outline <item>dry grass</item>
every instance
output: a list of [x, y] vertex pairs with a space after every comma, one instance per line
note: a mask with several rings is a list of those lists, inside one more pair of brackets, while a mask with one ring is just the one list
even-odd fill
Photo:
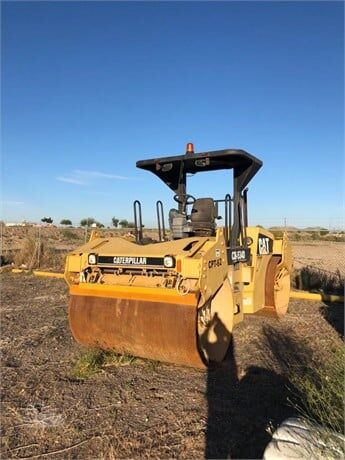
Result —
[[338, 293], [342, 295], [344, 291], [344, 279], [339, 270], [334, 273], [323, 270], [310, 266], [305, 266], [296, 273], [295, 280], [296, 288], [308, 291], [315, 291], [329, 293]]
[[20, 250], [15, 253], [14, 260], [14, 264], [19, 267], [24, 266], [30, 270], [36, 268], [44, 268], [61, 269], [64, 261], [64, 256], [61, 252], [50, 246], [45, 238], [35, 239], [37, 238], [27, 237], [24, 241]]
[[319, 440], [324, 446], [324, 458], [338, 456], [345, 457], [345, 449], [344, 440], [341, 436], [344, 432], [344, 392], [345, 372], [344, 368], [345, 352], [345, 346], [336, 341], [326, 350], [322, 351], [310, 346], [310, 340], [297, 335], [293, 330], [285, 330], [278, 327], [265, 326], [263, 330], [264, 334], [264, 339], [262, 343], [262, 352], [268, 364], [287, 379], [287, 388], [290, 395], [288, 401], [301, 418], [316, 426]]
[[332, 430], [338, 433], [344, 433], [344, 388], [345, 374], [344, 370], [345, 354], [345, 349], [343, 346], [337, 348], [325, 362], [312, 362], [308, 365], [303, 367], [291, 366], [290, 380], [294, 386], [303, 397], [297, 405], [300, 414], [306, 418]]

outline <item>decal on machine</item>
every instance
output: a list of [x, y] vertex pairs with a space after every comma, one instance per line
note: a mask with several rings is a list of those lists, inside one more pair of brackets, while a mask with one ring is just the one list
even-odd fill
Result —
[[235, 248], [229, 248], [228, 251], [228, 264], [234, 264], [240, 262], [248, 262], [250, 258], [250, 249], [248, 248], [239, 247]]
[[258, 239], [257, 254], [260, 255], [265, 255], [269, 254], [273, 252], [273, 240], [265, 235], [259, 234]]
[[220, 258], [216, 259], [210, 260], [209, 259], [208, 266], [209, 269], [221, 266], [222, 264], [222, 259]]
[[125, 256], [98, 256], [98, 264], [103, 265], [101, 264], [108, 265], [118, 265], [135, 266], [160, 265], [158, 266], [164, 265], [164, 259], [155, 257], [147, 257]]

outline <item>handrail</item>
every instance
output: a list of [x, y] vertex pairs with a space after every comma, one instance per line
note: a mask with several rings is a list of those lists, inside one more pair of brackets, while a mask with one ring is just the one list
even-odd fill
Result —
[[224, 231], [224, 235], [227, 248], [228, 247], [230, 246], [230, 237], [232, 221], [231, 210], [231, 205], [232, 199], [230, 194], [226, 194], [225, 197], [224, 201], [225, 207], [225, 218]]
[[143, 233], [142, 228], [143, 230], [142, 221], [142, 217], [141, 204], [139, 200], [135, 200], [133, 204], [134, 216], [135, 233], [136, 241], [137, 243], [141, 243], [143, 239]]
[[159, 241], [165, 241], [166, 235], [165, 230], [164, 215], [163, 204], [161, 200], [158, 200], [156, 203], [157, 220], [158, 226]]

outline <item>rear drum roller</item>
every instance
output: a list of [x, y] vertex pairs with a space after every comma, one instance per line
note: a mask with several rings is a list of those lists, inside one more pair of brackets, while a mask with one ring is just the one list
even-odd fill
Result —
[[279, 317], [283, 317], [287, 312], [290, 294], [290, 273], [287, 267], [283, 265], [279, 266], [281, 260], [281, 256], [272, 256], [267, 266], [265, 284], [265, 301], [266, 307], [264, 308], [264, 312], [276, 314]]

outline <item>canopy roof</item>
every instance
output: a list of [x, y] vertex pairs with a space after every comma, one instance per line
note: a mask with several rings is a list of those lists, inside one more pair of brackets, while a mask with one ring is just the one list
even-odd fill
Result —
[[229, 169], [234, 169], [234, 177], [239, 180], [239, 189], [242, 190], [246, 186], [263, 164], [260, 160], [243, 150], [233, 149], [226, 149], [222, 150], [196, 153], [188, 153], [184, 155], [158, 158], [138, 161], [136, 167], [150, 171], [160, 178], [169, 187], [174, 191], [177, 191], [179, 184], [185, 180], [186, 174], [193, 174], [201, 172]]

